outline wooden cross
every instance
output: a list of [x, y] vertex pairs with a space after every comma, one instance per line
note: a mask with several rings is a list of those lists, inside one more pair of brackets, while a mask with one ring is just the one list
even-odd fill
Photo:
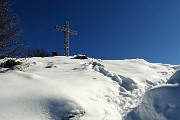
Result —
[[69, 55], [69, 36], [72, 35], [74, 36], [77, 35], [77, 31], [76, 31], [69, 29], [69, 22], [67, 21], [66, 20], [63, 27], [56, 25], [56, 30], [63, 32], [64, 32], [64, 55], [68, 57]]

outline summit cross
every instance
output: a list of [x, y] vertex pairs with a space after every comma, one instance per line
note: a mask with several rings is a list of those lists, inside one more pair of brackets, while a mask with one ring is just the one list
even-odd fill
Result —
[[68, 57], [69, 55], [69, 36], [71, 35], [76, 36], [77, 35], [77, 31], [76, 31], [69, 29], [69, 22], [67, 21], [66, 20], [63, 27], [58, 25], [56, 25], [56, 30], [61, 31], [59, 32], [64, 32], [64, 55]]

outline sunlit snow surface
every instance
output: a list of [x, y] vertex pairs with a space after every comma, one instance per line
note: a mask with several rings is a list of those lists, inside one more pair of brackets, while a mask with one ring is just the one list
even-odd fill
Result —
[[[137, 119], [143, 119], [140, 113], [142, 112], [140, 109], [144, 110], [145, 108], [141, 103], [142, 99], [150, 98], [142, 96], [147, 96], [154, 90], [158, 96], [167, 92], [158, 92], [156, 89], [160, 86], [166, 85], [168, 80], [180, 67], [176, 65], [159, 64], [151, 63], [141, 59], [121, 60], [103, 60], [89, 59], [85, 60], [71, 59], [71, 57], [50, 57], [46, 58], [30, 58], [26, 61], [31, 65], [23, 71], [14, 70], [3, 73], [0, 73], [0, 120], [73, 120], [114, 120], [133, 119], [133, 117]], [[178, 105], [173, 105], [177, 102], [172, 103], [168, 103], [169, 110], [180, 109]], [[163, 119], [168, 119], [170, 112], [165, 111], [161, 117]], [[148, 106], [150, 110], [156, 111], [157, 117], [159, 113], [155, 109]], [[172, 83], [167, 83], [173, 85], [169, 85], [171, 90], [171, 86], [178, 86], [178, 84]], [[152, 100], [148, 102], [154, 103], [154, 95]], [[170, 98], [175, 99], [173, 95]], [[167, 91], [170, 90], [167, 86]], [[166, 103], [164, 102], [161, 108]], [[148, 92], [144, 95], [147, 90]]]

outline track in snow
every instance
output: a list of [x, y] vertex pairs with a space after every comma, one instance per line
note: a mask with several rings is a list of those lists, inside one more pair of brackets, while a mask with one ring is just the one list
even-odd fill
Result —
[[[142, 89], [137, 89], [138, 87], [136, 83], [130, 78], [125, 77], [111, 72], [106, 69], [105, 69], [104, 65], [98, 62], [92, 61], [91, 63], [90, 61], [90, 66], [92, 66], [92, 70], [93, 69], [97, 72], [115, 82], [119, 85], [119, 96], [116, 96], [119, 98], [119, 102], [115, 102], [115, 105], [116, 103], [118, 107], [117, 108], [121, 115], [126, 115], [130, 110], [138, 105], [141, 99], [141, 97], [143, 93], [144, 92], [140, 90]], [[131, 105], [131, 109], [130, 107]]]
[[[102, 62], [93, 60], [89, 63], [90, 67], [100, 74], [110, 79], [111, 80], [115, 81], [119, 86], [119, 96], [116, 96], [119, 98], [119, 102], [114, 103], [117, 104], [118, 107], [117, 108], [121, 115], [124, 116], [134, 108], [138, 106], [142, 99], [143, 94], [149, 89], [158, 85], [152, 82], [150, 81], [152, 80], [147, 80], [145, 81], [147, 86], [144, 88], [137, 88], [141, 86], [137, 85], [138, 83], [135, 82], [135, 80], [126, 77], [112, 72], [106, 69]], [[160, 74], [164, 75], [168, 75], [168, 73], [166, 72], [161, 72]], [[159, 84], [165, 84], [165, 82], [163, 81]], [[153, 65], [149, 65], [150, 69]]]

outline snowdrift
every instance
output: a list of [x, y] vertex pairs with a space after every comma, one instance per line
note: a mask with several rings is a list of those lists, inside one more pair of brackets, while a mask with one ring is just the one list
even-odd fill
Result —
[[179, 87], [180, 79], [180, 70], [177, 70], [167, 82], [169, 84], [156, 87], [147, 91], [143, 97], [141, 104], [134, 110], [127, 115], [127, 119], [138, 120], [176, 120], [180, 120], [180, 115], [179, 117], [180, 109], [180, 85]]

